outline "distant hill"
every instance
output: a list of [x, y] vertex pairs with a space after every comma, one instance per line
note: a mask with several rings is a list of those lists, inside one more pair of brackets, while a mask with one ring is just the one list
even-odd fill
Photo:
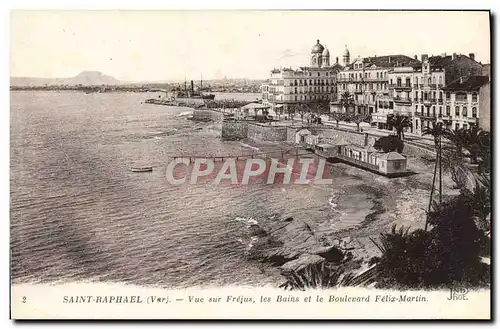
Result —
[[84, 71], [74, 77], [66, 78], [47, 78], [25, 77], [10, 77], [10, 86], [33, 86], [56, 85], [81, 85], [86, 86], [109, 85], [118, 85], [123, 83], [121, 81], [97, 71]]

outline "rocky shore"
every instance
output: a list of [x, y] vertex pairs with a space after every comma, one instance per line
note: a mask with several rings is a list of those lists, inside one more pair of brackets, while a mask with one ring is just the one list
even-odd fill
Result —
[[[381, 233], [388, 231], [392, 225], [409, 227], [410, 231], [414, 229], [423, 228], [431, 181], [432, 164], [416, 158], [412, 158], [412, 169], [417, 175], [391, 179], [342, 164], [335, 164], [348, 182], [345, 186], [347, 192], [354, 185], [365, 192], [373, 205], [368, 212], [353, 212], [362, 216], [352, 227], [335, 229], [337, 218], [333, 218], [330, 222], [319, 223], [312, 219], [273, 216], [268, 218], [257, 219], [249, 228], [253, 239], [249, 254], [252, 259], [272, 264], [280, 268], [281, 274], [301, 271], [309, 265], [326, 264], [330, 266], [342, 266], [345, 270], [355, 273], [360, 273], [370, 267], [371, 259], [381, 254], [371, 239], [377, 240]], [[457, 193], [451, 188], [452, 182], [446, 179], [444, 193], [449, 194]], [[338, 200], [340, 207], [344, 200]], [[350, 198], [350, 194], [344, 197]]]

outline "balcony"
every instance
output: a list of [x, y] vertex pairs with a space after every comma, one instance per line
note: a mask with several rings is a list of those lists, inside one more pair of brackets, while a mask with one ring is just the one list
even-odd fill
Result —
[[397, 90], [411, 90], [412, 88], [412, 86], [410, 85], [394, 85], [394, 89]]
[[415, 116], [418, 117], [425, 119], [429, 119], [436, 120], [437, 118], [438, 117], [434, 114], [432, 114], [428, 113], [430, 114], [419, 112], [415, 112]]
[[394, 102], [397, 104], [411, 104], [412, 102], [412, 100], [408, 98], [394, 98]]
[[475, 124], [478, 124], [479, 122], [479, 118], [469, 117], [467, 118], [467, 122]]
[[437, 85], [435, 84], [430, 84], [429, 87], [430, 85], [431, 89], [437, 89]]
[[437, 99], [437, 103], [440, 105], [444, 104], [443, 103], [443, 99]]

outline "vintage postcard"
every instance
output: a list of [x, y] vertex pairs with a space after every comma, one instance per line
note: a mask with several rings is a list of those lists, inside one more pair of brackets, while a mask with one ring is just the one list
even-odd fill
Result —
[[404, 11], [248, 10], [244, 11], [118, 10], [99, 11], [13, 10], [10, 17], [10, 225], [11, 319], [30, 319], [491, 319], [491, 76], [490, 11]]

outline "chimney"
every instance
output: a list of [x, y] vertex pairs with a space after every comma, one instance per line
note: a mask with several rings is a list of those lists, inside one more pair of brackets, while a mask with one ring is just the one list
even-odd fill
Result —
[[421, 60], [422, 62], [427, 60], [428, 58], [428, 54], [421, 54]]
[[416, 61], [418, 58], [418, 57], [415, 53], [414, 58]]
[[469, 58], [473, 60], [475, 60], [475, 56], [474, 53], [469, 53]]
[[191, 91], [194, 91], [194, 83], [192, 79], [191, 82]]
[[452, 60], [455, 60], [457, 56], [456, 52], [455, 54], [454, 52], [452, 55]]
[[388, 62], [391, 63], [391, 57], [389, 56], [388, 58]]
[[336, 58], [336, 64], [340, 63], [339, 62], [339, 58], [337, 56]]

